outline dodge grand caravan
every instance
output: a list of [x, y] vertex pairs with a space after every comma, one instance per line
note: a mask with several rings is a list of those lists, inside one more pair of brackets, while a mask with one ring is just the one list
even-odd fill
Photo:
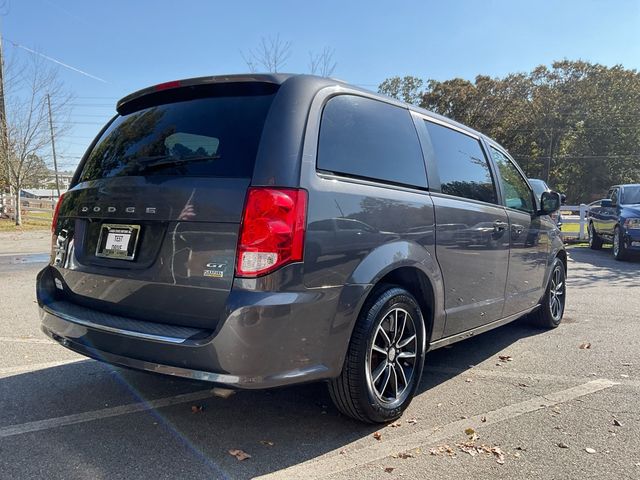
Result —
[[362, 421], [383, 422], [399, 418], [419, 387], [426, 352], [467, 338], [527, 315], [543, 327], [556, 328], [562, 319], [565, 303], [566, 256], [558, 230], [548, 216], [559, 208], [559, 195], [545, 191], [538, 200], [520, 168], [500, 145], [480, 133], [435, 114], [335, 80], [310, 76], [273, 74], [217, 76], [169, 82], [128, 95], [117, 104], [117, 114], [93, 141], [76, 171], [69, 191], [60, 199], [54, 216], [51, 261], [37, 277], [37, 298], [44, 332], [63, 346], [90, 357], [121, 366], [212, 382], [235, 388], [263, 388], [324, 380], [339, 411]]

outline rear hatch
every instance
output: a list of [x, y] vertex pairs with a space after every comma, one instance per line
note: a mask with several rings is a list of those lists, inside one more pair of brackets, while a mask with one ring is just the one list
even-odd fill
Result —
[[246, 82], [234, 84], [189, 86], [172, 85], [170, 89], [153, 90], [119, 105], [120, 113], [101, 134], [76, 172], [75, 185], [63, 198], [56, 230], [57, 248], [54, 264], [62, 283], [62, 294], [66, 301], [118, 315], [150, 321], [213, 329], [222, 312], [233, 281], [237, 240], [246, 192], [250, 182], [265, 120], [278, 86], [268, 82]]

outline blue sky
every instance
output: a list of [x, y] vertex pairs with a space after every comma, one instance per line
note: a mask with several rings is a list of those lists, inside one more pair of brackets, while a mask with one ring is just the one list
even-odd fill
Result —
[[538, 65], [564, 58], [590, 60], [608, 65], [621, 64], [628, 68], [640, 69], [640, 1], [551, 0], [405, 1], [386, 2], [370, 1], [226, 1], [111, 0], [105, 1], [67, 0], [9, 0], [9, 12], [1, 19], [6, 55], [29, 56], [27, 52], [10, 44], [15, 42], [43, 53], [103, 79], [104, 83], [65, 69], [60, 70], [61, 77], [74, 95], [73, 130], [61, 143], [63, 167], [72, 168], [100, 127], [113, 113], [117, 99], [139, 88], [177, 78], [247, 71], [241, 52], [256, 46], [262, 37], [278, 36], [292, 44], [292, 54], [284, 71], [308, 72], [309, 51], [320, 52], [325, 46], [334, 49], [337, 66], [333, 76], [373, 89], [386, 77], [409, 74], [425, 78], [446, 79], [456, 77], [472, 79], [478, 74], [497, 76], [516, 71], [527, 71]]

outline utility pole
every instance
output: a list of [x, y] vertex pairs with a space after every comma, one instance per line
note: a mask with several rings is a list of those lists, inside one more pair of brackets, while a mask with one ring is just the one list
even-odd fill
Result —
[[60, 195], [60, 188], [58, 170], [56, 154], [55, 147], [54, 133], [52, 117], [51, 108], [50, 96], [47, 92], [47, 101], [49, 118], [49, 122], [51, 137], [51, 141], [53, 157], [54, 168], [55, 174], [56, 187], [58, 196], [59, 199]]
[[549, 152], [548, 157], [546, 163], [546, 175], [545, 182], [548, 184], [550, 180], [550, 173], [552, 161], [553, 147], [554, 134], [554, 130], [552, 126], [551, 131], [549, 147]]

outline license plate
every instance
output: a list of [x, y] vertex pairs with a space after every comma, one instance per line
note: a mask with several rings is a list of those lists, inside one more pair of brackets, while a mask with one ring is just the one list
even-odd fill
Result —
[[102, 224], [96, 254], [97, 257], [111, 258], [123, 260], [133, 260], [135, 257], [137, 244], [140, 231], [140, 225]]

